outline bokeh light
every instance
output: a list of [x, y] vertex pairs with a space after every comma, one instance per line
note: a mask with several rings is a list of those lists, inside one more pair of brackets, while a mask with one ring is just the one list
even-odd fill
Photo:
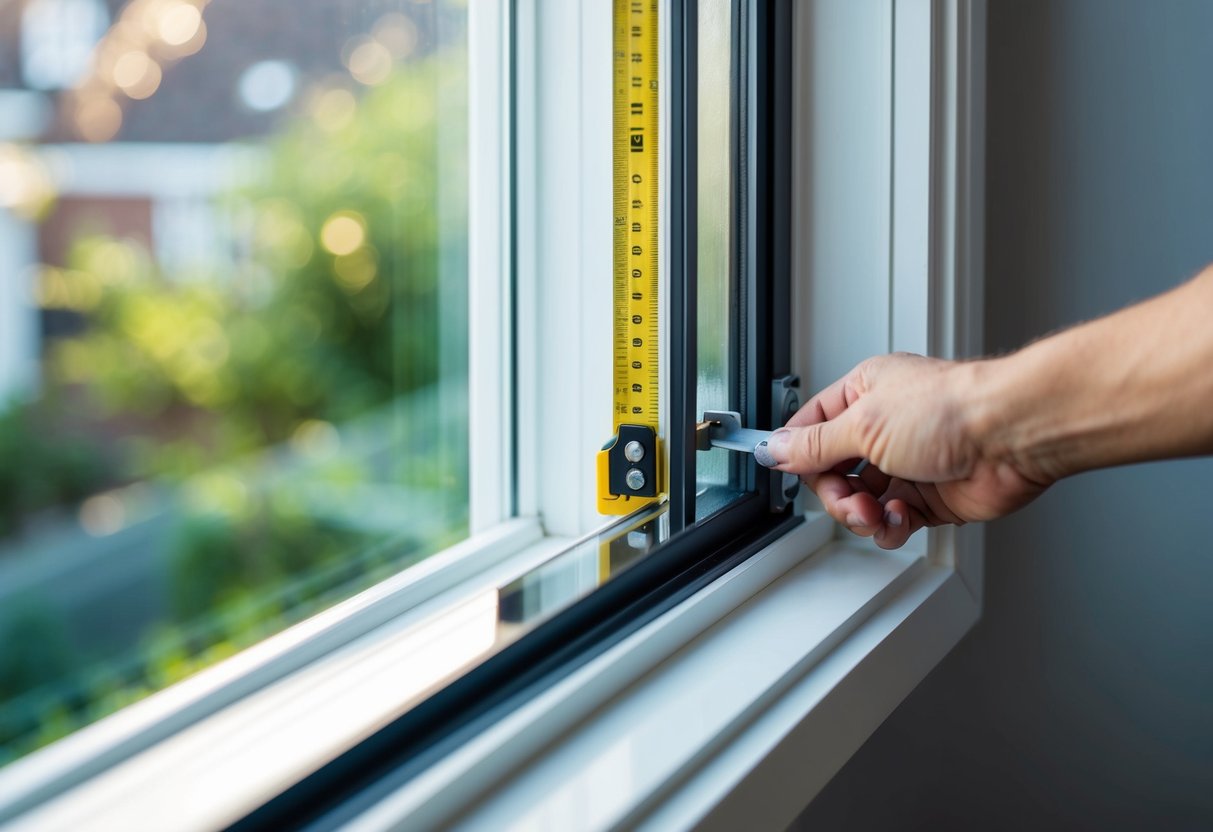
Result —
[[159, 64], [140, 48], [123, 53], [115, 62], [112, 72], [113, 82], [133, 99], [144, 99], [150, 97], [158, 89], [162, 75]]
[[343, 88], [334, 88], [316, 92], [312, 96], [308, 107], [309, 113], [318, 126], [329, 132], [335, 132], [349, 125], [352, 121], [357, 109], [357, 101], [351, 92]]
[[380, 17], [371, 30], [373, 39], [384, 46], [395, 60], [401, 60], [411, 55], [418, 45], [418, 34], [416, 26], [409, 17], [400, 12], [390, 12]]
[[333, 458], [339, 452], [341, 444], [340, 433], [334, 425], [327, 421], [316, 419], [309, 419], [300, 423], [289, 440], [291, 448], [299, 455], [313, 460], [324, 460]]
[[353, 78], [364, 85], [372, 86], [380, 84], [387, 80], [391, 73], [393, 62], [392, 54], [385, 45], [374, 39], [358, 38], [351, 42], [346, 64]]
[[156, 31], [163, 42], [171, 46], [181, 46], [189, 42], [197, 35], [202, 24], [201, 11], [194, 5], [184, 2], [171, 2], [162, 4], [156, 17]]
[[26, 219], [34, 219], [47, 207], [54, 197], [54, 188], [47, 172], [36, 156], [18, 145], [12, 144], [0, 144], [0, 206]]
[[341, 211], [330, 216], [323, 225], [320, 236], [321, 244], [333, 255], [349, 255], [363, 245], [366, 236], [365, 221], [360, 214], [350, 211]]
[[78, 519], [82, 528], [89, 534], [96, 537], [109, 535], [120, 531], [126, 525], [126, 512], [124, 504], [116, 495], [107, 493], [93, 496], [83, 501], [78, 512]]
[[334, 275], [339, 285], [344, 289], [352, 293], [359, 292], [367, 286], [377, 277], [377, 264], [373, 255], [363, 247], [349, 254], [336, 257], [334, 264]]
[[237, 85], [240, 98], [243, 104], [250, 109], [260, 112], [267, 112], [281, 108], [293, 97], [295, 89], [295, 71], [291, 64], [281, 60], [266, 60], [252, 64], [241, 75]]
[[123, 120], [123, 114], [120, 106], [108, 96], [98, 96], [82, 101], [78, 106], [75, 113], [75, 124], [80, 137], [89, 142], [97, 143], [111, 140], [120, 130]]

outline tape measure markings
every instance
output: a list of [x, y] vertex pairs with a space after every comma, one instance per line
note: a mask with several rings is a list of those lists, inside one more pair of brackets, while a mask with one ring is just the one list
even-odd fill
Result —
[[626, 423], [644, 425], [659, 430], [659, 353], [658, 194], [658, 0], [614, 0], [614, 116], [613, 133], [614, 219], [614, 306], [613, 329], [614, 374], [614, 428]]

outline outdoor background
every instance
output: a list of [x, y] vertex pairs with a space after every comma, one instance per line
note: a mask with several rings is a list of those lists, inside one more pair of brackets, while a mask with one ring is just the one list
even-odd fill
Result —
[[467, 523], [466, 8], [452, 0], [0, 0], [0, 766], [245, 647], [465, 536]]

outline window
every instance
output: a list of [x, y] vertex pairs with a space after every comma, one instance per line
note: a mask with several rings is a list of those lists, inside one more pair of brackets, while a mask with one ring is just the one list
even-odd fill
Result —
[[24, 9], [21, 20], [21, 37], [22, 73], [27, 84], [34, 89], [52, 90], [71, 87], [87, 72], [92, 51], [108, 25], [108, 11], [102, 0], [34, 0]]
[[34, 144], [8, 150], [11, 167], [34, 183], [11, 208], [13, 233], [30, 244], [11, 253], [4, 290], [40, 336], [38, 383], [0, 391], [0, 764], [39, 748], [372, 585], [469, 534], [467, 10], [458, 4], [314, 0], [285, 7], [270, 0], [235, 4], [121, 2], [109, 28], [102, 3], [42, 1], [26, 5], [21, 29], [28, 81], [39, 87], [71, 87], [55, 98], [56, 123]]
[[[956, 205], [974, 203], [971, 50], [981, 11], [896, 1], [859, 7], [844, 1], [646, 0], [660, 14], [664, 433], [668, 502], [607, 523], [595, 511], [594, 454], [611, 432], [612, 6], [626, 3], [316, 0], [313, 20], [295, 31], [248, 3], [229, 13], [275, 21], [247, 59], [220, 61], [225, 104], [248, 130], [200, 163], [196, 143], [148, 142], [121, 156], [140, 111], [171, 91], [175, 72], [241, 39], [221, 37], [220, 3], [179, 12], [185, 51], [162, 60], [148, 48], [106, 105], [86, 109], [79, 93], [63, 97], [74, 139], [26, 148], [61, 193], [88, 168], [129, 173], [109, 180], [127, 202], [100, 214], [148, 227], [142, 248], [117, 243], [164, 294], [198, 300], [216, 327], [188, 330], [190, 351], [249, 323], [218, 302], [273, 304], [276, 286], [318, 264], [327, 315], [347, 308], [362, 352], [303, 374], [304, 389], [344, 385], [281, 432], [226, 459], [208, 432], [191, 460], [161, 474], [200, 484], [204, 520], [280, 504], [313, 524], [276, 546], [215, 534], [206, 551], [251, 553], [240, 564], [304, 563], [279, 592], [244, 575], [200, 609], [235, 609], [249, 646], [0, 770], [0, 818], [46, 828], [187, 823], [197, 828], [504, 826], [721, 825], [738, 804], [776, 825], [792, 798], [772, 786], [771, 768], [838, 765], [977, 615], [972, 586], [980, 560], [946, 534], [886, 554], [836, 539], [833, 524], [744, 454], [699, 451], [694, 426], [706, 408], [737, 410], [747, 427], [772, 428], [783, 420], [794, 372], [815, 388], [847, 353], [921, 335], [942, 355], [965, 349], [957, 327], [975, 239]], [[95, 338], [104, 307], [44, 303], [48, 346]], [[52, 262], [37, 272], [40, 297], [75, 299], [81, 268]], [[150, 207], [130, 192], [154, 170], [172, 171], [172, 205]], [[285, 343], [321, 344], [332, 330], [294, 319], [288, 304], [252, 320], [313, 333]], [[836, 332], [870, 311], [861, 299], [898, 296], [849, 338]], [[342, 197], [338, 204], [270, 190], [285, 180]], [[290, 389], [291, 375], [278, 364], [256, 391]], [[199, 97], [180, 123], [215, 131]], [[361, 292], [388, 284], [388, 298], [362, 307]], [[197, 265], [218, 250], [226, 258], [218, 276]], [[141, 479], [109, 497], [158, 493]], [[273, 343], [264, 360], [299, 357]], [[135, 526], [127, 513], [106, 541]], [[391, 326], [364, 325], [376, 308]], [[84, 367], [104, 352], [79, 349]], [[180, 413], [206, 408], [186, 396]]]
[[[734, 184], [738, 171], [734, 159], [734, 114], [740, 103], [734, 57], [734, 3], [720, 1], [699, 3], [697, 93], [699, 105], [697, 132], [697, 184], [699, 199], [697, 268], [698, 278], [697, 409], [702, 412], [737, 410], [737, 374], [729, 371], [737, 365], [738, 309], [736, 286]], [[729, 486], [735, 483], [730, 452], [713, 448], [697, 460], [697, 480], [703, 485]]]

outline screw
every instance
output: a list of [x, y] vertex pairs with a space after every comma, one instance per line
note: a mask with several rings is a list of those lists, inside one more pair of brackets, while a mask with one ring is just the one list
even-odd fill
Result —
[[646, 481], [644, 475], [639, 469], [633, 468], [628, 471], [625, 476], [625, 482], [628, 487], [634, 491], [638, 491], [644, 487]]
[[624, 452], [625, 457], [629, 462], [636, 463], [642, 460], [645, 454], [645, 450], [643, 446], [640, 442], [634, 440], [629, 442], [625, 445]]

